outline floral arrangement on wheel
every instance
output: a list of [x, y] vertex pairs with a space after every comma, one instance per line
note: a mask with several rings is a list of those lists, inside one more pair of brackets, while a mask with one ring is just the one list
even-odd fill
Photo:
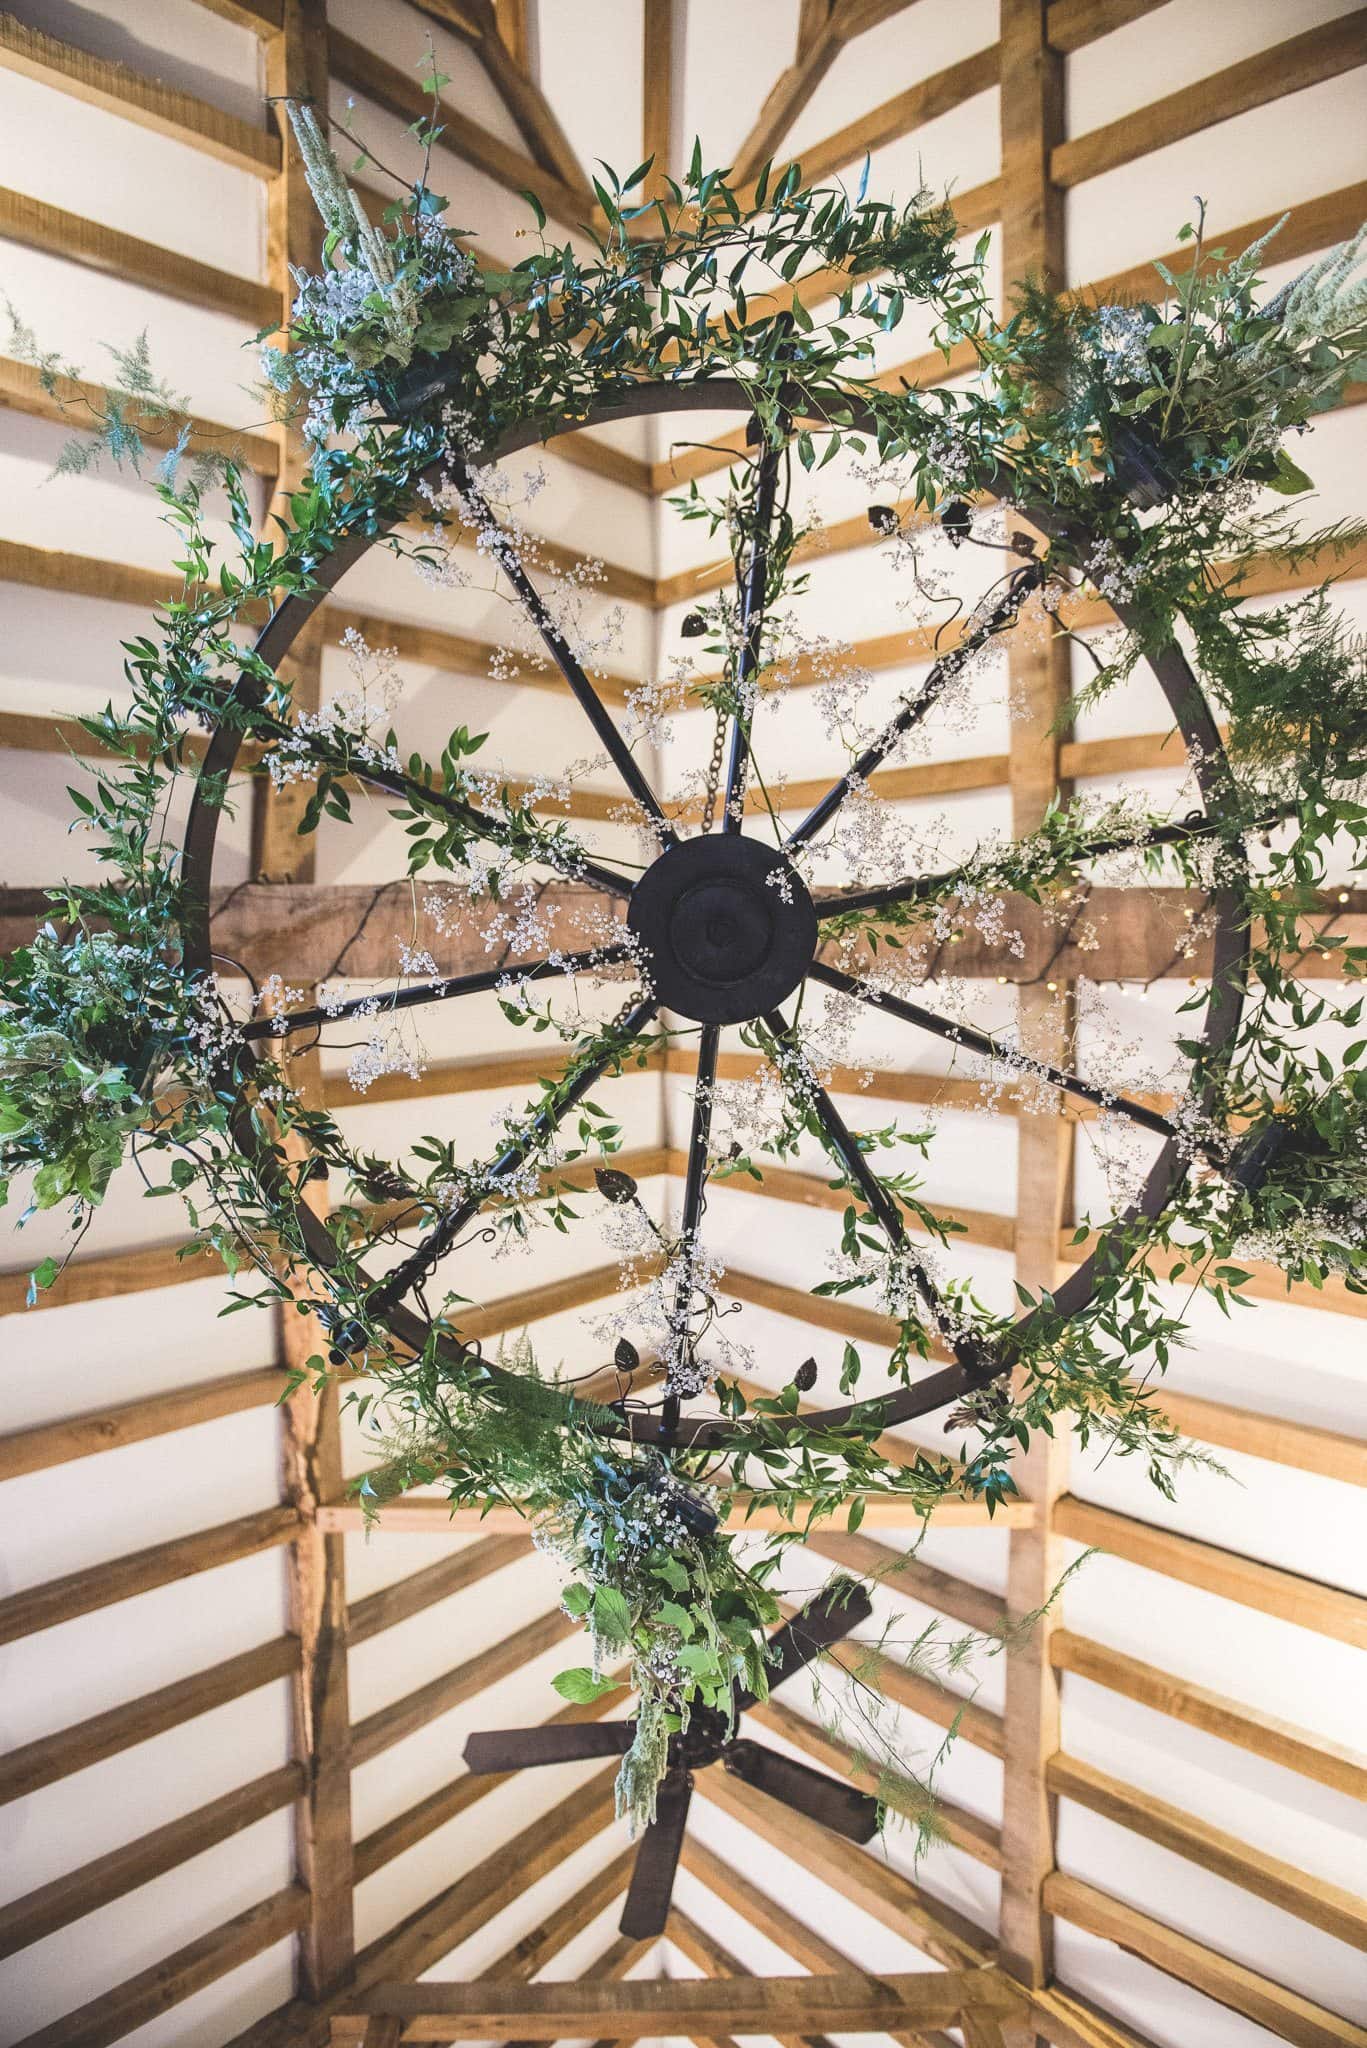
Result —
[[[77, 1247], [124, 1158], [186, 1204], [194, 1237], [236, 1276], [233, 1304], [288, 1302], [319, 1327], [309, 1378], [345, 1377], [381, 1455], [359, 1490], [374, 1508], [416, 1484], [440, 1484], [455, 1504], [515, 1503], [574, 1574], [565, 1602], [594, 1638], [593, 1665], [564, 1675], [566, 1697], [591, 1707], [625, 1658], [642, 1703], [622, 1797], [643, 1820], [689, 1715], [763, 1693], [781, 1553], [814, 1524], [893, 1492], [919, 1517], [946, 1500], [1010, 1496], [1012, 1456], [1058, 1419], [1143, 1460], [1161, 1488], [1190, 1452], [1151, 1397], [1150, 1374], [1183, 1339], [1171, 1281], [1242, 1302], [1249, 1258], [1367, 1292], [1367, 1036], [1357, 1037], [1366, 949], [1343, 940], [1328, 909], [1367, 837], [1367, 666], [1327, 587], [1362, 529], [1298, 530], [1292, 503], [1311, 483], [1287, 447], [1341, 392], [1367, 345], [1362, 236], [1260, 299], [1264, 244], [1230, 256], [1203, 243], [1153, 303], [1099, 306], [1026, 284], [1002, 320], [947, 203], [890, 204], [766, 168], [744, 193], [698, 160], [649, 205], [637, 197], [650, 166], [598, 183], [599, 229], [556, 244], [536, 201], [529, 253], [495, 269], [453, 228], [424, 168], [386, 207], [348, 184], [310, 107], [289, 107], [326, 233], [320, 272], [300, 277], [290, 330], [264, 348], [267, 383], [309, 439], [311, 465], [273, 533], [255, 531], [247, 486], [232, 459], [163, 465], [157, 484], [184, 589], [126, 649], [127, 701], [83, 722], [108, 755], [72, 801], [106, 877], [56, 892], [50, 918], [0, 977], [0, 1164], [33, 1210], [66, 1207]], [[281, 664], [294, 638], [368, 546], [389, 548], [436, 582], [460, 580], [455, 545], [471, 539], [524, 605], [532, 657], [559, 665], [623, 778], [647, 876], [639, 884], [481, 759], [482, 738], [457, 725], [434, 757], [399, 745], [388, 667], [355, 644], [356, 688], [313, 712], [294, 705]], [[936, 1031], [992, 1101], [1073, 1098], [1149, 1146], [1071, 1281], [1008, 1312], [985, 1305], [952, 1263], [955, 1226], [924, 1194], [928, 1129], [850, 1130], [830, 1099], [842, 1048], [866, 1008]], [[747, 409], [751, 432], [715, 498], [690, 483], [675, 506], [726, 537], [737, 581], [684, 619], [692, 656], [633, 693], [630, 738], [603, 711], [585, 576], [549, 575], [498, 463], [572, 426], [702, 404]], [[941, 708], [959, 702], [1013, 630], [1072, 639], [1092, 666], [1070, 718], [1144, 670], [1159, 681], [1189, 753], [1196, 809], [1062, 797], [1027, 838], [990, 840], [932, 873], [869, 782]], [[350, 819], [354, 790], [377, 792], [406, 827], [409, 873], [453, 919], [485, 918], [523, 965], [443, 976], [418, 931], [379, 993], [254, 986], [212, 947], [209, 888], [217, 823], [242, 770], [309, 788], [299, 832]], [[1184, 1089], [1162, 1100], [1050, 1061], [1014, 1036], [917, 1000], [947, 942], [1007, 943], [1023, 904], [1065, 937], [1100, 876], [1198, 891]], [[819, 1366], [806, 1359], [777, 1391], [756, 1391], [728, 1325], [724, 1266], [704, 1240], [707, 1189], [820, 1151], [842, 1204], [834, 1268], [813, 1290], [880, 1309], [896, 1332], [872, 1390], [867, 1347], [843, 1346], [838, 1405], [805, 1409]], [[538, 1091], [473, 1163], [435, 1134], [380, 1160], [301, 1087], [299, 1052], [338, 1025], [362, 1028], [357, 1083], [417, 1058], [400, 1020], [478, 985], [556, 1051]], [[926, 679], [881, 705], [847, 648], [799, 630], [809, 536], [793, 506], [793, 476], [838, 462], [881, 491], [869, 519], [929, 612]], [[521, 1340], [495, 1358], [462, 1331], [461, 1251], [479, 1238], [583, 1227], [585, 1199], [622, 1264], [622, 1301], [600, 1324], [605, 1354], [556, 1375]], [[661, 1223], [619, 1166], [620, 1124], [596, 1101], [606, 1082], [681, 1042], [697, 1048], [698, 1072], [682, 1219]], [[768, 708], [805, 668], [842, 750], [840, 776], [797, 826], [760, 743]], [[712, 768], [696, 792], [707, 830], [690, 838], [642, 774], [639, 743], [698, 705], [717, 720]], [[176, 403], [135, 350], [67, 468], [104, 449], [134, 463]], [[876, 339], [915, 314], [979, 365], [971, 382], [892, 388], [875, 374]], [[711, 890], [740, 971], [708, 981], [707, 928], [676, 930], [685, 884]], [[927, 1824], [927, 1806], [869, 1722], [860, 1743], [888, 1803]], [[607, 1023], [556, 1011], [542, 991], [565, 974], [628, 996]], [[931, 553], [996, 549], [988, 591], [966, 607]], [[537, 910], [547, 878], [580, 886], [578, 944], [567, 948]], [[734, 1025], [754, 1072], [723, 1119], [717, 1047]], [[918, 1449], [888, 1431], [945, 1410], [955, 1452]], [[14, 342], [56, 392], [64, 368], [18, 326]], [[958, 1665], [963, 1648], [918, 1638], [909, 1655]], [[742, 1524], [759, 1511], [789, 1524], [759, 1541]], [[1081, 634], [1104, 605], [1114, 618], [1101, 648]], [[183, 843], [170, 823], [187, 782], [194, 792]], [[848, 886], [821, 885], [832, 852], [852, 869]], [[836, 277], [818, 312], [804, 278]], [[34, 1268], [35, 1296], [61, 1271], [51, 1257]], [[233, 547], [210, 538], [224, 505]]]

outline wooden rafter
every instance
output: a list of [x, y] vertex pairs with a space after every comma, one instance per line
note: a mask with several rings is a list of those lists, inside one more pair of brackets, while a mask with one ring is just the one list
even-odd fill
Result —
[[645, 197], [663, 197], [667, 180], [674, 173], [673, 140], [676, 92], [675, 37], [685, 18], [679, 12], [679, 0], [643, 0], [643, 115], [642, 160], [653, 159], [653, 168], [644, 186]]

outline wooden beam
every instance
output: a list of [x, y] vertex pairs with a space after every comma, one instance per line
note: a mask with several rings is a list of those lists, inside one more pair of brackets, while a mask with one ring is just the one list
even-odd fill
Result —
[[348, 1638], [352, 1647], [485, 1579], [488, 1575], [530, 1555], [532, 1547], [528, 1535], [487, 1536], [452, 1556], [411, 1574], [352, 1603], [348, 1611]]
[[[793, 1859], [801, 1869], [828, 1885], [841, 1898], [947, 1969], [979, 1969], [993, 1960], [995, 1952], [991, 1937], [956, 1909], [908, 1879], [883, 1857], [873, 1855], [760, 1793], [725, 1771], [699, 1773], [696, 1794], [742, 1823], [774, 1850]], [[1018, 2000], [1023, 1994], [1013, 1986], [1010, 1994]]]
[[889, 2024], [954, 2023], [965, 2010], [1006, 2011], [1015, 2000], [993, 1970], [916, 1972], [908, 1975], [626, 1981], [616, 1986], [589, 1981], [522, 1986], [473, 1983], [379, 1984], [356, 2003], [359, 2012], [396, 2014], [405, 2018], [405, 2040], [509, 2039], [518, 2034], [537, 2041], [587, 2033], [599, 2022], [607, 2023], [620, 2041], [681, 2034], [715, 2034], [719, 2023], [743, 2034], [803, 2031], [885, 2031]]
[[[797, 1749], [820, 1768], [880, 1797], [891, 1810], [907, 1814], [909, 1809], [896, 1791], [881, 1784], [878, 1771], [857, 1767], [846, 1744], [830, 1735], [825, 1728], [773, 1698], [750, 1710], [754, 1720]], [[937, 1816], [948, 1844], [999, 1874], [1003, 1873], [1003, 1844], [999, 1829], [941, 1795], [936, 1799]]]
[[1053, 146], [1050, 162], [1052, 179], [1061, 188], [1072, 187], [1286, 95], [1303, 90], [1367, 63], [1367, 8], [1359, 8], [1267, 48], [1102, 127]]
[[277, 1401], [281, 1388], [280, 1373], [273, 1367], [221, 1376], [193, 1386], [173, 1390], [0, 1436], [0, 1482], [113, 1450]]
[[260, 1510], [206, 1530], [158, 1544], [47, 1581], [0, 1599], [0, 1646], [174, 1582], [209, 1571], [293, 1540], [298, 1518], [289, 1507], [279, 1506]]
[[462, 1664], [389, 1703], [355, 1725], [351, 1733], [350, 1750], [353, 1768], [357, 1769], [439, 1717], [521, 1668], [574, 1634], [578, 1624], [556, 1609], [501, 1639]]
[[[831, 1184], [818, 1174], [775, 1165], [765, 1161], [762, 1182], [744, 1173], [714, 1180], [714, 1186], [723, 1190], [768, 1197], [782, 1202], [842, 1213], [851, 1199], [847, 1188]], [[998, 1250], [1011, 1251], [1015, 1235], [1015, 1218], [995, 1212], [959, 1208], [937, 1211], [946, 1222], [962, 1224], [961, 1241], [982, 1244]], [[668, 1155], [668, 1172], [681, 1178], [686, 1170], [686, 1152], [673, 1148]]]
[[279, 1679], [288, 1678], [299, 1665], [298, 1639], [286, 1636], [258, 1645], [206, 1670], [180, 1679], [23, 1745], [0, 1757], [0, 1806], [33, 1793]]
[[[1009, 1539], [1007, 1617], [1020, 1628], [1030, 1617], [1043, 1616], [1010, 1641], [1006, 1654], [1005, 1746], [1002, 1791], [1000, 1940], [1003, 1967], [1029, 1988], [1042, 1988], [1053, 1976], [1052, 1925], [1042, 1905], [1042, 1882], [1054, 1865], [1054, 1805], [1045, 1778], [1045, 1761], [1059, 1747], [1060, 1687], [1048, 1654], [1048, 1603], [1061, 1572], [1062, 1548], [1050, 1525], [1051, 1509], [1066, 1485], [1067, 1436], [1039, 1433], [1013, 1468], [1018, 1484], [1036, 1506], [1036, 1520]], [[1064, 59], [1048, 45], [1046, 0], [1002, 0], [1000, 13], [1001, 255], [1004, 293], [1030, 278], [1060, 289], [1066, 277], [1063, 195], [1050, 174], [1052, 147], [1065, 132]], [[1013, 725], [1007, 765], [1014, 837], [1035, 831], [1058, 793], [1072, 793], [1061, 768], [1059, 722], [1071, 697], [1071, 650], [1067, 640], [1014, 634], [1006, 647], [1010, 696], [1022, 711]], [[1071, 1214], [1075, 1123], [1059, 1115], [1056, 1101], [1024, 1100], [1018, 1108], [1015, 1282], [1034, 1298], [1057, 1284], [1059, 1233]], [[1019, 1039], [1031, 1055], [1072, 1068], [1074, 1009], [1071, 992], [1059, 975], [1019, 991]], [[1008, 2034], [1014, 2048], [1037, 2037], [1033, 2024], [1015, 2023]]]
[[1293, 2048], [1367, 2048], [1367, 2030], [1186, 1936], [1159, 1921], [1073, 1877], [1055, 1872], [1045, 1886], [1050, 1911], [1098, 1938], [1116, 1943], [1119, 1947], [1270, 2031], [1277, 2040], [1293, 2044]]
[[100, 271], [233, 319], [251, 330], [275, 326], [280, 318], [280, 298], [269, 286], [222, 271], [205, 263], [9, 189], [0, 189], [0, 238], [53, 255], [79, 266]]
[[1065, 1496], [1057, 1508], [1053, 1522], [1059, 1535], [1102, 1549], [1117, 1558], [1359, 1648], [1367, 1648], [1367, 1598], [1198, 1540]]
[[[514, 1503], [500, 1502], [453, 1508], [442, 1498], [417, 1496], [390, 1501], [375, 1518], [360, 1506], [339, 1499], [323, 1504], [318, 1511], [319, 1526], [331, 1532], [358, 1531], [374, 1525], [379, 1533], [451, 1536], [481, 1530], [491, 1533], [515, 1533], [526, 1526], [528, 1515]], [[948, 1499], [937, 1502], [924, 1519], [938, 1529], [1020, 1526], [1035, 1511], [1029, 1502], [1011, 1501], [999, 1504], [990, 1518], [985, 1503], [967, 1499]], [[743, 1491], [731, 1494], [732, 1505], [723, 1526], [740, 1531], [785, 1531], [805, 1528], [813, 1500], [799, 1494], [788, 1507], [756, 1503]], [[909, 1529], [922, 1525], [923, 1516], [908, 1496], [887, 1490], [854, 1496], [862, 1502], [865, 1527]]]
[[[516, 61], [498, 29], [496, 14], [488, 0], [463, 0], [464, 7], [476, 24], [474, 48], [489, 77], [538, 162], [570, 188], [587, 191], [591, 183], [551, 103], [530, 72]], [[432, 0], [412, 0], [419, 10], [451, 24], [445, 0], [439, 5]]]
[[[1367, 1439], [1183, 1393], [1161, 1386], [1156, 1397], [1164, 1413], [1187, 1435], [1213, 1445], [1359, 1487], [1367, 1484]], [[1362, 1297], [1346, 1297], [1356, 1303]]]
[[381, 1981], [419, 1977], [540, 1880], [600, 1833], [612, 1820], [614, 1768], [596, 1774], [566, 1799], [544, 1809], [535, 1820], [361, 1951], [357, 1959], [355, 1989], [336, 1992], [320, 2002], [296, 1998], [244, 2029], [225, 2048], [325, 2048], [334, 2016], [357, 2011], [357, 1993]]
[[1167, 0], [1052, 0], [1047, 13], [1048, 38], [1051, 48], [1061, 54], [1070, 54], [1167, 4]]
[[857, 1672], [862, 1682], [872, 1687], [886, 1699], [944, 1729], [956, 1728], [958, 1738], [1001, 1760], [1005, 1753], [1005, 1737], [1002, 1717], [940, 1683], [913, 1670], [892, 1655], [872, 1652], [865, 1646], [838, 1642], [826, 1653], [832, 1662], [848, 1671]]
[[1367, 1904], [1355, 1893], [1311, 1874], [1081, 1760], [1059, 1753], [1049, 1760], [1048, 1778], [1051, 1791], [1171, 1852], [1200, 1865], [1203, 1870], [1275, 1906], [1353, 1948], [1367, 1952]]
[[905, 1595], [984, 1634], [1000, 1634], [1007, 1621], [1006, 1603], [1000, 1595], [929, 1565], [916, 1558], [877, 1543], [872, 1537], [819, 1525], [805, 1536], [805, 1546], [856, 1574], [877, 1580], [894, 1593]]
[[0, 1959], [33, 1944], [165, 1874], [296, 1801], [303, 1790], [304, 1770], [298, 1762], [290, 1762], [0, 1907]]
[[675, 0], [643, 0], [643, 114], [642, 159], [654, 158], [654, 167], [642, 188], [646, 198], [664, 198], [668, 178], [673, 175], [674, 53], [676, 34], [686, 18], [677, 14]]
[[[47, 391], [33, 365], [0, 356], [0, 404], [8, 409], [55, 423], [73, 432], [80, 431], [86, 409], [102, 405], [106, 388], [97, 382], [64, 376], [56, 377], [56, 394]], [[213, 450], [227, 455], [255, 473], [272, 480], [278, 471], [278, 448], [269, 434], [231, 427], [192, 414], [169, 423], [139, 422], [139, 432], [148, 447], [169, 448], [177, 442], [183, 425], [189, 428], [191, 453]], [[0, 33], [9, 17], [0, 16]]]
[[[1207, 231], [1205, 249], [1222, 248], [1231, 256], [1272, 230], [1286, 216], [1266, 259], [1270, 262], [1286, 262], [1320, 252], [1351, 236], [1367, 215], [1367, 181], [1362, 181], [1232, 228]], [[1196, 261], [1194, 243], [1185, 243], [1161, 256], [1078, 288], [1077, 295], [1105, 302], [1134, 297], [1163, 297], [1169, 289], [1155, 274], [1155, 264], [1160, 261], [1177, 279], [1185, 275]]]
[[[593, 194], [585, 181], [572, 187], [463, 113], [449, 97], [443, 97], [436, 112], [442, 128], [437, 145], [514, 195], [535, 190], [551, 217], [571, 228], [589, 222], [594, 208]], [[432, 98], [415, 71], [394, 65], [384, 57], [333, 26], [328, 39], [330, 66], [341, 83], [408, 125], [432, 118]]]
[[0, 69], [9, 70], [204, 153], [235, 168], [268, 179], [279, 168], [279, 146], [273, 135], [193, 95], [46, 34], [9, 15], [0, 16]]
[[732, 175], [739, 184], [751, 183], [766, 160], [775, 157], [784, 139], [841, 51], [843, 41], [836, 33], [832, 15], [840, 10], [838, 0], [824, 23], [818, 23], [794, 63], [785, 69], [769, 92], [758, 117], [736, 154]]
[[298, 1885], [287, 1886], [86, 2004], [18, 2042], [15, 2048], [107, 2048], [290, 1936], [301, 1926], [307, 1912], [307, 1896]]
[[1056, 1668], [1112, 1690], [1137, 1703], [1359, 1801], [1367, 1801], [1367, 1756], [1360, 1756], [1315, 1731], [1300, 1728], [1188, 1680], [1174, 1676], [1109, 1647], [1058, 1628], [1051, 1638], [1051, 1655]]
[[859, 162], [865, 154], [886, 146], [998, 85], [998, 48], [994, 43], [918, 81], [821, 142], [802, 150], [800, 158], [803, 183], [816, 184]]

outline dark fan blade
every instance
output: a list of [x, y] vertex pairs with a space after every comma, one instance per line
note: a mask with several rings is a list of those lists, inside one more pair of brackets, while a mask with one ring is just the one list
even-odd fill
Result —
[[646, 1828], [641, 1840], [620, 1925], [621, 1935], [638, 1940], [654, 1938], [665, 1933], [677, 1865], [679, 1860], [692, 1793], [692, 1778], [686, 1771], [671, 1771], [658, 1788], [657, 1819]]
[[740, 1739], [727, 1746], [722, 1755], [725, 1768], [765, 1794], [784, 1803], [836, 1833], [858, 1843], [869, 1842], [877, 1831], [878, 1801], [854, 1787], [747, 1739]]
[[610, 1721], [595, 1723], [559, 1723], [512, 1730], [472, 1733], [467, 1739], [463, 1757], [471, 1773], [503, 1773], [534, 1766], [599, 1757], [624, 1755], [634, 1736], [635, 1721]]
[[[787, 1681], [814, 1657], [870, 1618], [873, 1606], [861, 1585], [828, 1588], [770, 1638], [768, 1666], [770, 1691]], [[755, 1694], [748, 1692], [739, 1693], [736, 1706], [742, 1711], [755, 1703]]]

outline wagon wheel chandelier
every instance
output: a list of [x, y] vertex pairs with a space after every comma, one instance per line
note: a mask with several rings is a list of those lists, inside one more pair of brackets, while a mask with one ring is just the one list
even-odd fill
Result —
[[[1008, 1373], [1040, 1309], [1029, 1309], [1006, 1336], [988, 1345], [949, 1310], [897, 1202], [803, 1055], [791, 1005], [810, 989], [834, 992], [983, 1063], [1019, 1056], [1001, 1038], [834, 962], [820, 927], [830, 918], [954, 901], [968, 866], [865, 886], [813, 890], [795, 865], [910, 734], [932, 720], [937, 704], [977, 656], [1005, 637], [1049, 576], [1042, 549], [1013, 532], [1018, 564], [1001, 573], [1001, 556], [961, 639], [897, 700], [878, 735], [833, 774], [826, 793], [792, 826], [762, 838], [747, 826], [756, 681], [764, 665], [768, 551], [784, 449], [751, 424], [748, 465], [756, 519], [737, 566], [734, 694], [716, 822], [691, 834], [669, 812], [481, 492], [465, 455], [448, 465], [487, 550], [590, 725], [649, 831], [654, 855], [636, 880], [606, 859], [579, 854], [571, 871], [622, 906], [621, 938], [502, 969], [416, 981], [389, 994], [285, 1009], [243, 1025], [238, 1055], [237, 1142], [279, 1194], [279, 1164], [251, 1110], [254, 1065], [352, 1018], [447, 1004], [504, 986], [618, 968], [640, 984], [609, 1025], [575, 1042], [568, 1083], [523, 1116], [517, 1136], [471, 1177], [472, 1192], [424, 1221], [430, 1226], [385, 1272], [363, 1280], [364, 1319], [333, 1329], [337, 1357], [364, 1345], [367, 1324], [386, 1328], [404, 1351], [421, 1353], [432, 1332], [423, 1293], [500, 1190], [553, 1143], [558, 1127], [671, 1014], [674, 1032], [696, 1038], [697, 1062], [678, 1248], [671, 1352], [658, 1385], [585, 1413], [584, 1426], [643, 1445], [723, 1454], [737, 1432], [726, 1414], [696, 1404], [709, 1388], [693, 1273], [711, 1168], [711, 1125], [721, 1034], [728, 1025], [758, 1029], [774, 1061], [796, 1081], [831, 1167], [903, 1257], [913, 1293], [948, 1362], [877, 1395], [802, 1414], [808, 1430], [838, 1430], [861, 1419], [885, 1428], [941, 1410]], [[1238, 883], [1227, 872], [1207, 912], [1214, 936], [1201, 1046], [1186, 1101], [1167, 1113], [1080, 1072], [1037, 1059], [1023, 1062], [1035, 1083], [1120, 1118], [1162, 1141], [1134, 1204], [1112, 1227], [1118, 1244], [1136, 1218], [1157, 1218], [1193, 1164], [1189, 1132], [1202, 1112], [1202, 1089], [1239, 1027], [1246, 942]], [[184, 844], [187, 968], [207, 973], [216, 957], [208, 907], [222, 811], [219, 793], [238, 763], [245, 725], [261, 733], [260, 684], [243, 680], [218, 722], [203, 759]], [[1147, 662], [1186, 746], [1202, 807], [1140, 836], [1145, 850], [1210, 837], [1241, 843], [1225, 809], [1230, 788], [1220, 731], [1182, 650], [1175, 642]], [[349, 537], [321, 563], [315, 589], [288, 597], [260, 635], [255, 652], [276, 671], [319, 606], [381, 536]], [[721, 378], [643, 386], [627, 401], [597, 407], [583, 424], [696, 409], [746, 411], [745, 387]], [[494, 848], [507, 838], [504, 822], [461, 797], [445, 798], [392, 763], [351, 762], [351, 773], [387, 798], [421, 800]], [[1067, 1319], [1083, 1311], [1116, 1252], [1107, 1233], [1052, 1297], [1051, 1316]], [[493, 1385], [508, 1375], [442, 1323], [438, 1353], [454, 1373], [471, 1366]], [[336, 1239], [302, 1203], [297, 1223], [310, 1255], [324, 1274], [339, 1261]], [[1077, 867], [1135, 847], [1123, 832], [1078, 846]], [[533, 426], [508, 434], [483, 458], [497, 464], [545, 437]], [[431, 378], [420, 392], [425, 408], [441, 403], [441, 382]], [[855, 404], [847, 431], [877, 431]]]

